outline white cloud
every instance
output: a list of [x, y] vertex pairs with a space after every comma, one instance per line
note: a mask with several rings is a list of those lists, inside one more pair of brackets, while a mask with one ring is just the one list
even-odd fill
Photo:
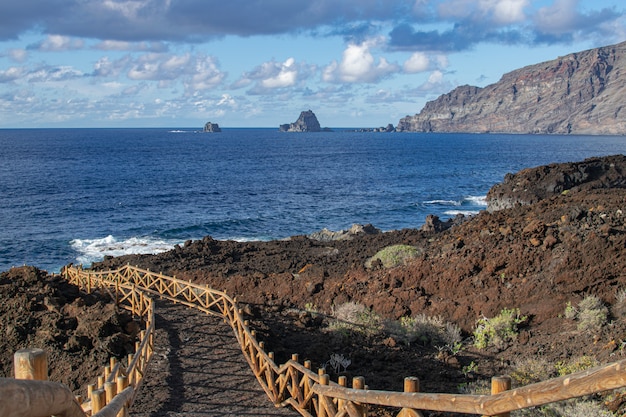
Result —
[[98, 50], [113, 51], [125, 51], [148, 52], [167, 52], [168, 48], [166, 44], [162, 42], [131, 42], [115, 40], [103, 40], [94, 46], [93, 48]]
[[10, 67], [4, 71], [0, 70], [0, 83], [6, 83], [18, 80], [25, 75], [26, 71], [21, 67]]
[[430, 61], [427, 55], [421, 52], [414, 52], [411, 56], [403, 65], [404, 72], [409, 73], [417, 73], [425, 71], [430, 67]]
[[270, 61], [262, 63], [249, 72], [245, 72], [239, 79], [232, 84], [231, 88], [242, 88], [254, 84], [254, 86], [247, 92], [250, 94], [266, 94], [276, 90], [294, 87], [314, 73], [316, 69], [316, 65], [309, 65], [305, 63], [297, 63], [294, 58], [290, 57], [283, 62]]
[[544, 33], [561, 33], [570, 30], [575, 26], [578, 16], [576, 9], [579, 0], [555, 0], [551, 6], [539, 8], [535, 16], [535, 23], [538, 29]]
[[69, 80], [84, 77], [83, 73], [69, 66], [43, 66], [30, 72], [27, 77], [29, 82], [56, 82]]
[[342, 59], [340, 63], [334, 61], [323, 70], [323, 80], [329, 82], [366, 83], [371, 83], [376, 82], [383, 78], [396, 72], [399, 70], [398, 65], [389, 63], [385, 58], [379, 58], [378, 64], [369, 49], [375, 44], [367, 41], [360, 44], [350, 43], [343, 53]]
[[505, 25], [523, 21], [526, 17], [525, 10], [529, 5], [529, 0], [450, 0], [443, 3], [439, 6], [440, 17], [449, 18], [485, 23], [493, 23], [499, 25]]
[[39, 43], [30, 47], [32, 49], [36, 49], [40, 51], [49, 52], [54, 52], [83, 49], [85, 45], [84, 40], [66, 36], [58, 35], [49, 35], [46, 39]]
[[283, 88], [295, 85], [298, 75], [298, 71], [293, 58], [289, 58], [279, 66], [275, 66], [278, 70], [277, 74], [261, 81], [261, 85], [266, 88], [274, 89], [275, 88]]
[[16, 49], [10, 49], [7, 54], [13, 61], [20, 63], [25, 62], [28, 57], [28, 52], [24, 49], [18, 48], [14, 48]]
[[[217, 61], [212, 57], [196, 57], [195, 62], [193, 62], [193, 68], [189, 68], [190, 72], [190, 76], [185, 79], [185, 86], [188, 94], [200, 90], [205, 90], [214, 88], [224, 80], [226, 74], [219, 69]], [[175, 62], [170, 62], [169, 65], [175, 65]], [[179, 64], [183, 65], [182, 60]]]

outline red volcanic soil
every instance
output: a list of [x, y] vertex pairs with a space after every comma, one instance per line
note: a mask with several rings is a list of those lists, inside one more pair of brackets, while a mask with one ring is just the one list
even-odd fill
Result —
[[[604, 363], [621, 359], [626, 338], [626, 180], [626, 157], [617, 156], [525, 170], [509, 177], [490, 192], [490, 207], [498, 211], [485, 211], [471, 218], [442, 224], [431, 218], [424, 230], [410, 229], [381, 233], [368, 226], [359, 233], [325, 233], [267, 242], [218, 241], [207, 237], [159, 255], [135, 255], [107, 259], [92, 266], [98, 270], [116, 268], [127, 263], [217, 288], [237, 297], [268, 350], [276, 353], [277, 363], [288, 359], [297, 352], [302, 360], [310, 359], [315, 367], [327, 364], [332, 354], [340, 354], [351, 360], [349, 367], [335, 372], [327, 366], [332, 375], [363, 376], [371, 389], [401, 390], [403, 376], [419, 376], [423, 392], [458, 392], [460, 386], [497, 375], [519, 373], [523, 362], [543, 361], [545, 373], [539, 379], [557, 375], [555, 366], [585, 356]], [[388, 322], [421, 314], [454, 323], [462, 329], [463, 345], [460, 350], [443, 349], [427, 337], [409, 343], [391, 332], [333, 326], [332, 313], [348, 302], [363, 305]], [[511, 339], [500, 347], [474, 348], [472, 334], [479, 319], [495, 317], [504, 309], [518, 309], [523, 317]], [[565, 314], [567, 308], [592, 295], [599, 297], [608, 317], [601, 326], [581, 329], [580, 321]], [[399, 266], [385, 267], [379, 262], [368, 262], [379, 250], [395, 244], [412, 245], [417, 255]], [[615, 410], [622, 404], [620, 398], [610, 405]], [[57, 328], [70, 326], [56, 322]]]

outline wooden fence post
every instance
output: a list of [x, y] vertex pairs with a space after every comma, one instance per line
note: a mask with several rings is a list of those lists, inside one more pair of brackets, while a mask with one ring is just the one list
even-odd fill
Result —
[[105, 391], [101, 389], [97, 389], [92, 392], [91, 403], [92, 411], [92, 415], [96, 413], [102, 409], [106, 404], [106, 395]]
[[[496, 377], [492, 377], [491, 384], [491, 394], [494, 395], [504, 391], [511, 390], [511, 378], [508, 376], [498, 376]], [[510, 417], [510, 413], [503, 413], [490, 417]]]
[[[365, 381], [364, 377], [359, 376], [353, 378], [352, 387], [353, 389], [357, 389], [361, 390], [365, 389]], [[367, 407], [364, 405], [359, 403], [355, 403], [356, 408], [360, 415], [364, 417], [367, 417]]]
[[14, 353], [14, 373], [15, 379], [38, 380], [48, 380], [48, 360], [46, 352], [44, 350], [37, 348], [28, 348], [26, 349], [20, 349]]
[[[416, 393], [420, 391], [419, 383], [419, 379], [416, 377], [406, 377], [404, 380], [404, 393]], [[423, 415], [420, 411], [412, 409], [407, 408], [403, 408], [397, 416], [398, 417], [423, 417]]]
[[107, 404], [112, 401], [112, 400], [115, 396], [117, 393], [117, 387], [115, 382], [105, 382], [104, 386], [106, 397], [106, 402]]

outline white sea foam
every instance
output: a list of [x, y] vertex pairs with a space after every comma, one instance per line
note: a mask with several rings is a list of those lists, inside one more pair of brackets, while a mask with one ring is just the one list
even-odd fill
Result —
[[480, 213], [478, 212], [480, 211], [468, 210], [448, 210], [444, 212], [445, 215], [454, 216], [461, 214], [467, 216], [472, 216]]
[[106, 237], [98, 239], [75, 239], [70, 242], [71, 247], [80, 254], [76, 259], [79, 264], [89, 265], [93, 262], [100, 261], [106, 256], [119, 256], [131, 254], [155, 254], [164, 252], [169, 250], [181, 242], [177, 241], [160, 239], [149, 237], [133, 237], [119, 241], [110, 235]]
[[476, 205], [485, 206], [486, 208], [487, 204], [486, 195], [482, 195], [484, 196], [469, 196], [464, 199], [471, 204]]
[[429, 205], [439, 205], [450, 206], [448, 205], [456, 206], [460, 206], [462, 202], [451, 200], [431, 200], [429, 201], [425, 201], [424, 204]]

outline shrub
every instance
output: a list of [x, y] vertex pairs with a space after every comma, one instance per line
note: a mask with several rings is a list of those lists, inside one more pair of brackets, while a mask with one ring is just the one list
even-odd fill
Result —
[[490, 319], [485, 317], [478, 320], [477, 327], [474, 332], [474, 344], [477, 348], [482, 349], [489, 346], [493, 346], [500, 350], [504, 349], [507, 345], [517, 337], [517, 326], [526, 320], [527, 316], [520, 316], [520, 310], [516, 308], [514, 309], [503, 309], [498, 316]]
[[514, 368], [510, 375], [513, 380], [519, 385], [527, 385], [533, 383], [540, 382], [549, 379], [551, 376], [553, 367], [548, 362], [548, 361], [542, 358], [527, 358], [518, 361], [515, 363]]
[[440, 347], [447, 347], [450, 351], [459, 350], [459, 345], [462, 339], [460, 327], [454, 323], [445, 322], [441, 316], [430, 317], [424, 314], [419, 314], [413, 317], [403, 317], [398, 321], [389, 321], [385, 323], [385, 329], [394, 336], [399, 338], [407, 344], [417, 342], [423, 345], [428, 345]]
[[606, 322], [608, 317], [608, 309], [602, 302], [600, 298], [594, 295], [588, 295], [581, 300], [575, 309], [570, 302], [568, 302], [565, 311], [565, 317], [569, 319], [576, 319], [578, 322], [577, 329], [580, 331], [591, 331], [600, 329]]
[[577, 357], [569, 361], [562, 361], [558, 362], [555, 366], [557, 372], [559, 376], [563, 376], [588, 369], [592, 368], [598, 365], [598, 361], [591, 356], [583, 355], [584, 356]]
[[375, 312], [363, 305], [350, 301], [339, 306], [334, 309], [333, 315], [336, 320], [332, 321], [329, 327], [333, 330], [349, 329], [367, 332], [378, 332], [381, 328], [381, 318]]
[[419, 252], [417, 248], [413, 246], [399, 244], [401, 245], [392, 245], [381, 250], [368, 260], [365, 264], [367, 268], [371, 268], [375, 261], [380, 261], [384, 268], [390, 268], [402, 265], [408, 260], [419, 256]]

